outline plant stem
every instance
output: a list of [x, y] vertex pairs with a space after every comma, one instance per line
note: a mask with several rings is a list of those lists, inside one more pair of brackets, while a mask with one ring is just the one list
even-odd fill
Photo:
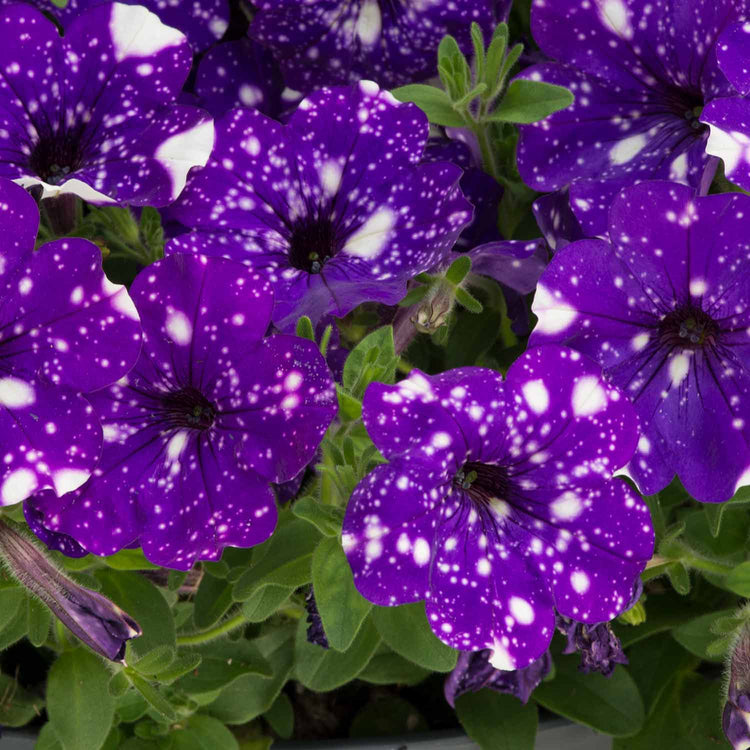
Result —
[[202, 644], [218, 638], [247, 623], [247, 621], [240, 611], [237, 614], [219, 623], [211, 629], [201, 632], [178, 636], [176, 640], [178, 646], [185, 646]]
[[731, 565], [727, 565], [693, 555], [691, 555], [683, 559], [684, 563], [693, 568], [718, 575], [725, 576], [729, 574], [735, 567]]

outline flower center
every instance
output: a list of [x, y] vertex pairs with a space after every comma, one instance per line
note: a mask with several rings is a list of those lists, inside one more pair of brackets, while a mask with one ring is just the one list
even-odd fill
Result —
[[329, 218], [307, 217], [294, 224], [290, 240], [289, 253], [289, 260], [292, 266], [308, 273], [315, 274], [320, 273], [326, 261], [334, 256], [339, 250], [339, 243], [333, 223]]
[[162, 396], [162, 407], [165, 419], [171, 426], [179, 428], [190, 428], [200, 430], [206, 430], [214, 424], [217, 408], [210, 402], [195, 388], [189, 386], [177, 391]]
[[699, 307], [689, 304], [681, 307], [668, 314], [662, 319], [659, 329], [659, 338], [661, 342], [671, 348], [688, 349], [692, 350], [715, 345], [719, 327], [711, 317]]
[[692, 130], [696, 131], [696, 135], [701, 135], [708, 130], [708, 126], [699, 121], [704, 106], [704, 102], [702, 94], [696, 92], [683, 89], [676, 89], [668, 95], [669, 107], [676, 116], [684, 119]]
[[507, 515], [509, 508], [507, 500], [509, 493], [509, 482], [506, 468], [497, 465], [474, 462], [466, 462], [455, 476], [453, 482], [454, 486], [462, 490], [471, 499], [474, 509], [483, 514], [493, 510], [495, 515], [503, 516]]
[[29, 159], [29, 164], [34, 173], [49, 184], [57, 184], [67, 178], [68, 174], [77, 170], [81, 165], [82, 156], [80, 145], [80, 140], [76, 134], [63, 132], [58, 134], [42, 136], [34, 148]]

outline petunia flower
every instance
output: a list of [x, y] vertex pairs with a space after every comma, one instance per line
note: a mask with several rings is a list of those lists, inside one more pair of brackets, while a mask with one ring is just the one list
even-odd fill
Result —
[[[488, 35], [493, 29], [493, 0], [397, 0], [260, 0], [255, 3], [258, 10], [248, 32], [250, 37], [269, 48], [281, 63], [286, 81], [293, 88], [307, 93], [320, 86], [353, 83], [363, 79], [372, 80], [387, 88], [428, 78], [436, 73], [438, 45], [445, 34], [453, 34], [466, 54], [472, 49], [469, 31], [472, 22], [478, 22]], [[508, 2], [504, 0], [498, 9], [507, 13]]]
[[[749, 11], [745, 0], [593, 0], [581, 4], [580, 0], [534, 1], [530, 22], [535, 41], [551, 61], [525, 69], [520, 77], [565, 86], [575, 94], [574, 105], [539, 122], [521, 127], [517, 166], [525, 182], [535, 190], [548, 191], [570, 184], [570, 204], [588, 236], [602, 235], [605, 231], [608, 206], [622, 188], [645, 179], [669, 179], [697, 187], [712, 149], [708, 124], [717, 123], [738, 103], [740, 94], [728, 64], [750, 65], [750, 50], [729, 36], [733, 23]], [[750, 140], [750, 125], [734, 120], [723, 129], [738, 131], [737, 138], [746, 145]]]
[[191, 167], [205, 164], [213, 144], [213, 124], [208, 114], [199, 108], [173, 104], [190, 69], [192, 54], [183, 34], [167, 26], [143, 6], [109, 3], [90, 8], [72, 22], [61, 39], [54, 24], [31, 5], [13, 5], [0, 10], [0, 167], [0, 174], [25, 187], [41, 186], [41, 198], [71, 193], [91, 202], [160, 206], [173, 201], [181, 192]]
[[217, 122], [216, 147], [207, 166], [193, 175], [185, 192], [170, 210], [170, 216], [196, 231], [168, 242], [166, 253], [188, 250], [242, 260], [268, 276], [277, 296], [272, 320], [279, 330], [290, 331], [300, 316], [308, 315], [316, 325], [326, 315], [344, 316], [364, 300], [394, 305], [405, 295], [407, 280], [447, 259], [458, 235], [471, 218], [471, 208], [458, 187], [461, 169], [450, 163], [419, 164], [428, 133], [428, 122], [422, 111], [410, 104], [402, 104], [370, 81], [356, 86], [321, 90], [304, 100], [285, 126], [251, 109], [234, 109]]
[[[140, 0], [126, 0], [127, 5], [142, 5], [157, 16], [163, 24], [179, 30], [185, 35], [194, 52], [198, 53], [205, 50], [222, 38], [228, 26], [230, 13], [228, 0]], [[50, 0], [25, 0], [59, 20], [62, 26], [67, 29], [72, 22], [91, 7], [104, 4], [105, 0], [69, 0], [65, 3], [57, 3]], [[4, 4], [10, 4], [15, 0], [4, 0]]]
[[82, 239], [66, 239], [48, 243], [33, 251], [40, 217], [35, 202], [22, 188], [0, 177], [0, 455], [4, 456], [0, 473], [0, 506], [20, 502], [37, 489], [50, 488], [59, 494], [73, 490], [88, 479], [101, 451], [102, 437], [100, 424], [88, 401], [81, 394], [107, 386], [123, 376], [134, 365], [141, 347], [141, 330], [138, 315], [124, 287], [110, 283], [102, 271], [100, 250], [92, 243]]
[[634, 582], [652, 553], [654, 538], [647, 507], [622, 479], [612, 480], [613, 472], [631, 460], [639, 432], [634, 410], [621, 392], [605, 382], [596, 363], [564, 347], [546, 346], [527, 351], [512, 365], [504, 382], [497, 372], [479, 368], [461, 368], [430, 377], [416, 370], [395, 386], [372, 384], [365, 394], [362, 419], [374, 443], [389, 462], [376, 468], [358, 484], [350, 500], [343, 525], [343, 544], [360, 594], [377, 605], [391, 606], [425, 599], [429, 626], [442, 641], [459, 650], [492, 650], [491, 665], [504, 671], [527, 667], [546, 650], [555, 627], [555, 610], [581, 622], [610, 621], [628, 605]]
[[277, 120], [288, 107], [298, 102], [301, 96], [285, 88], [280, 68], [267, 49], [247, 38], [214, 45], [201, 59], [196, 72], [195, 92], [198, 104], [216, 118], [220, 117], [232, 108], [241, 107], [255, 108]]
[[501, 693], [513, 695], [526, 704], [534, 690], [551, 671], [552, 661], [549, 651], [545, 651], [540, 657], [524, 668], [508, 671], [497, 669], [490, 663], [492, 651], [488, 649], [480, 651], [459, 653], [456, 666], [446, 679], [444, 686], [444, 694], [447, 702], [453, 707], [457, 698], [466, 693], [478, 691], [485, 688]]
[[608, 240], [580, 240], [558, 251], [540, 281], [532, 308], [539, 320], [529, 342], [533, 345], [549, 342], [561, 342], [599, 361], [609, 380], [631, 398], [640, 417], [642, 434], [628, 471], [644, 494], [654, 494], [669, 484], [676, 473], [692, 497], [708, 503], [730, 499], [738, 487], [750, 483], [750, 449], [747, 442], [750, 423], [750, 280], [746, 268], [750, 253], [750, 198], [734, 192], [697, 198], [689, 187], [655, 180], [624, 190], [611, 207]]
[[130, 291], [143, 323], [145, 349], [130, 375], [90, 397], [103, 425], [105, 446], [93, 478], [80, 489], [59, 499], [49, 492], [37, 494], [29, 502], [51, 532], [68, 535], [93, 554], [108, 555], [138, 541], [149, 561], [168, 567], [188, 570], [196, 560], [217, 560], [225, 546], [250, 547], [268, 539], [276, 525], [276, 504], [269, 483], [291, 480], [311, 459], [336, 411], [336, 398], [330, 374], [315, 343], [290, 336], [265, 337], [273, 302], [268, 282], [243, 265], [222, 259], [177, 254], [143, 269]]
[[617, 664], [628, 664], [628, 660], [624, 653], [620, 640], [607, 622], [590, 625], [574, 621], [569, 618], [558, 615], [556, 621], [556, 628], [568, 639], [563, 654], [581, 653], [581, 661], [578, 669], [584, 673], [598, 672], [608, 677], [613, 673]]
[[740, 631], [732, 650], [727, 687], [728, 693], [722, 716], [722, 725], [725, 736], [734, 750], [750, 750], [750, 630], [746, 623]]

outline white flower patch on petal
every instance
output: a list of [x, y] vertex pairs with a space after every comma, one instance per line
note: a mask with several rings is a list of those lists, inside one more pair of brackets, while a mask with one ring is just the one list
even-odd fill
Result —
[[109, 28], [115, 52], [115, 59], [120, 62], [130, 57], [150, 57], [167, 48], [179, 45], [185, 42], [185, 36], [179, 31], [162, 23], [158, 17], [143, 6], [113, 3]]
[[355, 233], [349, 237], [342, 251], [352, 255], [367, 260], [372, 260], [378, 257], [387, 244], [388, 240], [388, 234], [397, 222], [397, 216], [390, 208], [383, 206], [373, 213]]
[[176, 199], [185, 187], [188, 173], [193, 167], [201, 167], [205, 166], [213, 148], [215, 137], [215, 128], [212, 120], [204, 120], [188, 130], [174, 134], [165, 140], [156, 150], [154, 158], [161, 163], [170, 174], [172, 182], [172, 200]]

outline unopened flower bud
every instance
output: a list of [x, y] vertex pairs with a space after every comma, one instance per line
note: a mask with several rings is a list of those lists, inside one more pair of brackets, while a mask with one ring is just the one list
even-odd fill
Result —
[[488, 660], [493, 652], [489, 649], [475, 652], [461, 652], [456, 666], [447, 678], [444, 685], [444, 693], [447, 701], [453, 708], [456, 698], [468, 692], [475, 692], [483, 688], [488, 688], [498, 692], [513, 695], [526, 704], [533, 691], [551, 670], [551, 658], [548, 650], [526, 668], [509, 671], [495, 669]]
[[318, 645], [328, 650], [329, 645], [320, 615], [318, 611], [313, 589], [311, 585], [305, 599], [305, 607], [308, 613], [307, 620], [309, 624], [307, 630], [307, 639], [310, 643]]
[[141, 635], [142, 631], [136, 622], [115, 604], [100, 594], [78, 585], [58, 570], [32, 540], [0, 519], [0, 558], [4, 559], [10, 571], [22, 585], [42, 600], [59, 620], [76, 636], [94, 651], [112, 661], [123, 662], [127, 641]]
[[422, 303], [411, 320], [415, 327], [422, 333], [432, 334], [439, 328], [445, 324], [455, 304], [455, 295], [453, 285], [441, 282], [435, 286], [435, 290], [429, 294], [428, 298]]
[[725, 705], [722, 720], [723, 731], [734, 750], [750, 750], [750, 624], [746, 624], [741, 630], [734, 647], [731, 658], [727, 701]]

